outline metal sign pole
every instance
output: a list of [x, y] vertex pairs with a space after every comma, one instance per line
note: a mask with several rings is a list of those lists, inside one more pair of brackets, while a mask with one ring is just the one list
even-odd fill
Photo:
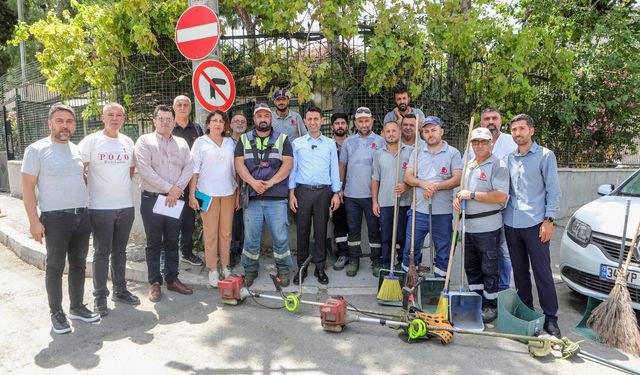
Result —
[[[206, 119], [208, 112], [198, 101], [199, 100], [194, 100], [194, 119], [196, 123], [203, 125], [201, 126], [206, 127], [204, 123]], [[189, 6], [198, 5], [204, 5], [208, 7], [218, 14], [218, 0], [189, 0], [188, 3]], [[211, 54], [202, 59], [203, 60], [192, 61], [192, 71], [195, 71], [200, 62], [207, 59], [214, 59], [220, 62], [220, 48], [218, 44]]]

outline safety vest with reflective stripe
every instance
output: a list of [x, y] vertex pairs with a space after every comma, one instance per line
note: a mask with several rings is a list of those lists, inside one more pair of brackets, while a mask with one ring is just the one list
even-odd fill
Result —
[[[254, 129], [252, 132], [246, 133], [241, 135], [240, 140], [242, 142], [244, 151], [244, 163], [253, 177], [258, 180], [266, 181], [272, 178], [278, 171], [282, 163], [282, 150], [286, 135], [273, 130], [269, 136], [263, 140], [259, 139]], [[288, 177], [283, 180], [269, 189], [260, 196], [265, 197], [288, 198]], [[257, 192], [249, 186], [249, 196], [254, 197], [258, 196]], [[258, 160], [256, 159], [252, 145], [256, 145]], [[265, 152], [268, 152], [268, 158], [264, 160]]]

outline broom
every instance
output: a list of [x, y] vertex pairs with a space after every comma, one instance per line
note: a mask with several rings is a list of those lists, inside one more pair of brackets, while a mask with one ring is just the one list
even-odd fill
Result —
[[[619, 271], [614, 285], [607, 299], [594, 310], [588, 320], [587, 324], [601, 339], [606, 344], [637, 356], [640, 355], [640, 334], [635, 313], [632, 307], [632, 303], [627, 285], [627, 272], [640, 232], [640, 223], [639, 223], [634, 236], [625, 262], [623, 266]], [[622, 241], [627, 240], [623, 238]]]
[[[407, 274], [406, 287], [410, 288], [414, 288], [418, 278], [418, 274], [416, 268], [414, 256], [415, 240], [416, 203], [416, 189], [414, 186], [412, 196], [412, 209], [411, 234], [411, 238], [409, 262], [409, 270]], [[417, 178], [418, 160], [418, 150], [419, 128], [420, 120], [419, 116], [416, 116], [416, 127], [414, 147], [414, 162], [413, 177]]]
[[[453, 230], [452, 240], [450, 248], [449, 261], [448, 263], [444, 286], [436, 310], [436, 314], [441, 314], [448, 320], [449, 305], [448, 302], [448, 290], [453, 263], [459, 223], [460, 219], [460, 215], [455, 215]], [[461, 186], [464, 187], [465, 178], [468, 162], [468, 155], [470, 144], [470, 140], [474, 124], [474, 118], [472, 113], [468, 130], [468, 134], [463, 162], [463, 169], [461, 179]]]
[[[398, 216], [398, 206], [399, 194], [394, 192], [394, 212], [392, 230], [391, 256], [390, 265], [390, 273], [385, 276], [377, 296], [377, 299], [384, 301], [402, 301], [402, 289], [400, 283], [399, 278], [394, 275], [394, 266], [396, 254], [396, 248]], [[397, 185], [399, 183], [400, 173], [401, 149], [402, 145], [401, 140], [398, 143], [397, 159], [396, 166], [396, 176], [395, 180]]]

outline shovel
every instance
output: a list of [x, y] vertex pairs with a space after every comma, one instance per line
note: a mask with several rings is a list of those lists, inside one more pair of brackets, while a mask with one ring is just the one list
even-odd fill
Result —
[[462, 214], [461, 247], [461, 287], [459, 292], [449, 292], [449, 320], [455, 327], [466, 330], [477, 331], [484, 331], [484, 326], [482, 315], [482, 296], [477, 293], [469, 291], [465, 281], [464, 261], [465, 241], [465, 235], [466, 227], [465, 223], [466, 209], [466, 200], [462, 200], [461, 207]]
[[432, 200], [429, 198], [429, 234], [430, 242], [429, 247], [430, 249], [428, 262], [429, 266], [429, 270], [422, 283], [418, 284], [418, 302], [424, 312], [435, 312], [441, 292], [444, 288], [445, 282], [444, 278], [439, 278], [435, 276], [434, 269], [434, 247], [432, 221]]

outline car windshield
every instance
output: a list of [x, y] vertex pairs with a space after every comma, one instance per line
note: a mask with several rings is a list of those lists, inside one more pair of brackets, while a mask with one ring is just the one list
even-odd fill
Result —
[[640, 171], [634, 174], [631, 179], [625, 182], [620, 188], [616, 194], [622, 196], [627, 196], [640, 197]]

